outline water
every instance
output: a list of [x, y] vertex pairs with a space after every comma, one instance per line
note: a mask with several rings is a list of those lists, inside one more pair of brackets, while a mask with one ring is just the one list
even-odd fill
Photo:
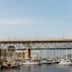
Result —
[[63, 66], [55, 64], [51, 64], [53, 65], [29, 65], [21, 66], [21, 68], [19, 69], [6, 69], [0, 70], [0, 72], [72, 72], [72, 66]]

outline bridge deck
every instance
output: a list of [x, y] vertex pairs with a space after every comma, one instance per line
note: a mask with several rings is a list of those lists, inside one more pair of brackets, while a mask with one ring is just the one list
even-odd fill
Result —
[[57, 43], [64, 42], [72, 42], [72, 38], [70, 41], [70, 39], [66, 39], [64, 40], [7, 40], [3, 41], [5, 40], [1, 41], [0, 42], [1, 43], [50, 43], [57, 42], [55, 43], [59, 42]]

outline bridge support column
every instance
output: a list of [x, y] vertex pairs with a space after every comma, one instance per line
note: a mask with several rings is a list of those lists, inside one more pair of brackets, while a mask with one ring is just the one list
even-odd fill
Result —
[[25, 59], [27, 59], [31, 58], [31, 49], [26, 49], [25, 52]]

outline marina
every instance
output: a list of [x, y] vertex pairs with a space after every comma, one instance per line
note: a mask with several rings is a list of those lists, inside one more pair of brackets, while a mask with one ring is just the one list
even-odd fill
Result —
[[[53, 67], [53, 70], [54, 68], [57, 69], [62, 69], [62, 67], [67, 67], [65, 66], [69, 67], [70, 66], [71, 68], [72, 64], [72, 56], [71, 47], [72, 41], [70, 40], [55, 40], [51, 41], [53, 40], [44, 41], [40, 40], [41, 41], [0, 41], [1, 45], [0, 54], [0, 70], [2, 71], [6, 69], [8, 70], [12, 69], [10, 70], [21, 70], [25, 69], [22, 67], [29, 68], [30, 68], [34, 71], [32, 72], [36, 72], [32, 69], [36, 69], [33, 67], [43, 67], [43, 66], [47, 68], [46, 70], [48, 71], [51, 70], [46, 67], [50, 67], [48, 68]], [[60, 68], [55, 68], [54, 66], [58, 67]], [[41, 69], [43, 68], [39, 69], [39, 72]], [[62, 70], [61, 72], [63, 72]], [[54, 72], [54, 69], [53, 71]]]
[[0, 0], [0, 72], [72, 72], [72, 0]]

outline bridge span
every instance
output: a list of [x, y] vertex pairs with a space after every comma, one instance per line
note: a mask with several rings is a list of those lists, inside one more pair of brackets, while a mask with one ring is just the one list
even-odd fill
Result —
[[7, 40], [9, 41], [5, 40], [6, 41], [2, 40], [4, 41], [0, 41], [0, 48], [8, 48], [10, 46], [14, 46], [16, 50], [17, 49], [20, 49], [18, 50], [22, 49], [26, 49], [26, 48], [30, 49], [34, 50], [32, 49], [38, 50], [43, 49], [41, 50], [48, 49], [71, 49], [72, 47], [72, 40], [70, 39], [62, 39], [64, 40], [61, 39], [59, 40]]
[[55, 49], [72, 49], [72, 40], [68, 39], [63, 39], [65, 40], [11, 40], [5, 41], [7, 40], [3, 41], [0, 41], [0, 49], [5, 49], [14, 48], [16, 50], [24, 50], [25, 56], [25, 58], [30, 58], [31, 56], [31, 50], [45, 50], [52, 49], [50, 50]]

